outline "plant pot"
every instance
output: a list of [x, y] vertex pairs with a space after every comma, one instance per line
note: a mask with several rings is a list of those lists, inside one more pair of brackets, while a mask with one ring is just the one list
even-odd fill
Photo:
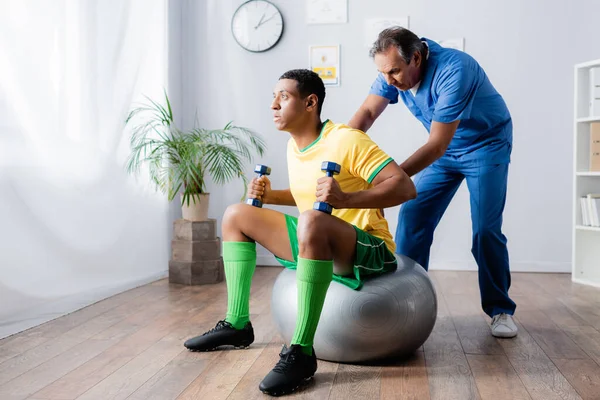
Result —
[[182, 218], [186, 220], [193, 221], [207, 221], [208, 219], [209, 193], [202, 193], [190, 197], [189, 206], [187, 202], [183, 203], [182, 208]]

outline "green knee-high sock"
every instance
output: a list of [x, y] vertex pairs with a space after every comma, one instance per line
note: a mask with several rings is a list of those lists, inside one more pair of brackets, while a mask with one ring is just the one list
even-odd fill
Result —
[[228, 307], [226, 317], [226, 321], [232, 324], [235, 329], [242, 329], [249, 320], [249, 301], [252, 278], [256, 265], [256, 244], [253, 242], [223, 242], [223, 255], [228, 297]]
[[305, 353], [311, 355], [314, 338], [328, 288], [332, 280], [333, 268], [333, 261], [329, 260], [325, 261], [304, 259], [299, 257], [297, 267], [298, 309], [298, 313], [294, 335], [290, 344], [297, 344], [301, 345]]

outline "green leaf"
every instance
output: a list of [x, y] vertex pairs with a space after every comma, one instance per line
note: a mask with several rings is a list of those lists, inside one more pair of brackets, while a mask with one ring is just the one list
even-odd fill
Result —
[[246, 194], [248, 180], [244, 174], [245, 162], [253, 162], [253, 153], [262, 157], [266, 148], [265, 142], [261, 136], [250, 129], [237, 126], [231, 120], [221, 129], [209, 129], [197, 127], [188, 131], [179, 130], [174, 124], [172, 105], [164, 89], [165, 106], [146, 96], [148, 103], [137, 105], [129, 112], [124, 124], [130, 127], [130, 153], [127, 158], [125, 167], [129, 174], [136, 175], [140, 172], [143, 166], [147, 164], [150, 181], [154, 183], [156, 189], [166, 194], [169, 201], [173, 200], [178, 193], [182, 193], [182, 202], [187, 202], [199, 193], [206, 193], [206, 174], [210, 175], [216, 184], [224, 184], [235, 179], [242, 179], [244, 198]]

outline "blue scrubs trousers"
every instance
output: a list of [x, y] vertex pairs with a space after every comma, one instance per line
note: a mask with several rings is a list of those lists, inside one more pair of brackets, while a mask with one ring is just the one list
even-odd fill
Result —
[[415, 178], [417, 197], [401, 206], [395, 240], [398, 254], [406, 255], [417, 262], [427, 270], [428, 266], [431, 246], [435, 229], [462, 181], [465, 177], [470, 194], [471, 215], [473, 236], [472, 241], [472, 253], [477, 263], [482, 307], [485, 313], [491, 317], [500, 313], [514, 314], [517, 305], [509, 298], [508, 293], [511, 282], [508, 251], [506, 246], [507, 240], [501, 229], [506, 196], [508, 169], [509, 164], [501, 164], [471, 167], [465, 167], [447, 160], [443, 157], [419, 173]]

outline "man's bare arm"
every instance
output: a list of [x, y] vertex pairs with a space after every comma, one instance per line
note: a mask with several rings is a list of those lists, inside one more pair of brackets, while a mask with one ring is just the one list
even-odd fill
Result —
[[413, 176], [430, 165], [439, 158], [443, 156], [455, 133], [460, 121], [455, 121], [451, 123], [444, 123], [433, 121], [431, 125], [430, 133], [428, 141], [399, 166], [410, 176]]
[[349, 122], [348, 125], [353, 128], [366, 132], [385, 109], [389, 103], [388, 99], [384, 97], [372, 94], [369, 94], [363, 103], [356, 112]]
[[317, 201], [329, 203], [332, 207], [340, 209], [346, 208], [379, 209], [396, 206], [416, 197], [416, 190], [413, 182], [403, 170], [394, 162], [389, 162], [377, 175], [372, 182], [373, 187], [366, 190], [354, 192], [343, 192], [335, 179], [331, 177], [323, 177], [318, 180], [317, 193]]
[[257, 198], [261, 200], [263, 204], [268, 204], [288, 206], [295, 206], [296, 204], [295, 200], [292, 195], [290, 189], [278, 190], [272, 190], [269, 178], [265, 176], [261, 176], [260, 178], [254, 178], [249, 182], [247, 194], [248, 198]]
[[270, 204], [286, 206], [296, 206], [295, 200], [291, 193], [291, 189], [287, 189], [283, 190], [271, 190], [268, 196], [266, 204]]

